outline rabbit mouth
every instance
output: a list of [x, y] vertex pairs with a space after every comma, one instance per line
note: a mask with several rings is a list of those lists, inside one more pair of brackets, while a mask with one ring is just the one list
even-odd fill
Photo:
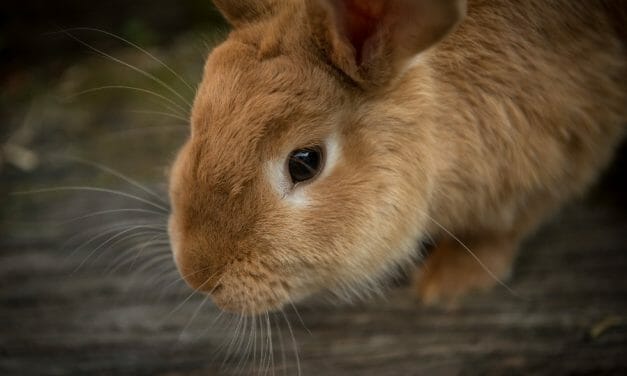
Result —
[[213, 257], [207, 257], [208, 252], [195, 251], [185, 247], [181, 234], [177, 227], [177, 222], [171, 218], [169, 223], [170, 243], [175, 263], [182, 279], [195, 291], [209, 295], [215, 304], [222, 310], [243, 314], [254, 315], [281, 309], [283, 305], [290, 301], [290, 286], [284, 269], [253, 257], [236, 256], [218, 263]]
[[212, 289], [209, 293], [213, 301], [220, 309], [231, 312], [252, 315], [262, 314], [267, 312], [280, 310], [284, 305], [290, 301], [289, 289], [289, 285], [273, 272], [260, 269], [255, 265], [245, 265], [249, 267], [234, 267], [224, 271]]

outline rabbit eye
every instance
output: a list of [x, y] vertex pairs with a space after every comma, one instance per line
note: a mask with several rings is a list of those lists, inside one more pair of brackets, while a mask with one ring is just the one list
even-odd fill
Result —
[[288, 160], [288, 167], [291, 179], [294, 184], [312, 179], [319, 173], [322, 167], [322, 148], [315, 146], [317, 147], [311, 147], [294, 150], [290, 154]]

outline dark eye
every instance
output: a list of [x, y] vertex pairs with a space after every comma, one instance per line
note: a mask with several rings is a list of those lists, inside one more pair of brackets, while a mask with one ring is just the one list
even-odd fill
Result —
[[288, 166], [291, 179], [294, 184], [312, 179], [314, 177], [320, 172], [322, 165], [322, 151], [320, 147], [308, 147], [310, 148], [297, 149], [290, 153], [288, 161]]

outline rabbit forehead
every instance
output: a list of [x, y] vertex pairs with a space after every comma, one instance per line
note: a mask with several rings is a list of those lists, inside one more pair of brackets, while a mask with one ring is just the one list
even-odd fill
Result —
[[[303, 100], [316, 98], [321, 94], [328, 94], [329, 87], [333, 86], [332, 77], [324, 72], [323, 68], [319, 66], [305, 54], [294, 53], [288, 54], [280, 54], [268, 58], [260, 55], [256, 46], [235, 40], [226, 42], [214, 50], [209, 57], [205, 67], [203, 79], [197, 95], [196, 103], [211, 107], [213, 115], [218, 116], [238, 111], [246, 110], [248, 106], [257, 107], [262, 104], [275, 104], [268, 109], [276, 111], [286, 107], [287, 103], [283, 102], [273, 103], [273, 99], [282, 101], [292, 99], [290, 104], [295, 104]], [[258, 114], [259, 110], [255, 109], [254, 113]]]
[[264, 154], [278, 154], [286, 152], [286, 148], [299, 146], [323, 138], [329, 124], [321, 120], [332, 116], [341, 109], [345, 95], [329, 73], [297, 56], [280, 55], [270, 59], [260, 59], [256, 56], [254, 47], [235, 41], [229, 41], [213, 51], [206, 65], [204, 77], [195, 102], [192, 115], [192, 143], [199, 164], [198, 168], [214, 176], [209, 180], [223, 180], [230, 175], [235, 181], [247, 174], [254, 174], [259, 168]]

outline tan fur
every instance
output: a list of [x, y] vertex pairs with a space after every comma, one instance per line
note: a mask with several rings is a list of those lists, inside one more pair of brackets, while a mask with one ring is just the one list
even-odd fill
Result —
[[[611, 18], [609, 8], [621, 9], [620, 2], [588, 0], [467, 1], [400, 0], [380, 1], [380, 6], [396, 8], [382, 16], [381, 26], [364, 45], [354, 46], [363, 29], [352, 40], [343, 34], [341, 12], [328, 1], [242, 1], [218, 3], [236, 27], [227, 40], [210, 54], [194, 106], [191, 136], [172, 167], [170, 231], [175, 258], [185, 280], [193, 287], [210, 293], [217, 304], [225, 309], [255, 313], [278, 308], [321, 289], [341, 292], [377, 280], [398, 265], [406, 263], [426, 235], [443, 241], [426, 263], [417, 291], [427, 302], [440, 300], [492, 285], [494, 281], [450, 234], [465, 244], [499, 277], [506, 277], [518, 243], [563, 202], [585, 190], [605, 166], [625, 132], [627, 93], [627, 66], [620, 21]], [[340, 154], [335, 165], [312, 182], [293, 188], [307, 200], [299, 205], [274, 190], [267, 168], [274, 161], [281, 165], [293, 149], [323, 143], [330, 138], [338, 139]], [[361, 0], [346, 0], [347, 7], [362, 7]], [[419, 59], [410, 65], [410, 49]], [[455, 28], [466, 7], [466, 18]]]

